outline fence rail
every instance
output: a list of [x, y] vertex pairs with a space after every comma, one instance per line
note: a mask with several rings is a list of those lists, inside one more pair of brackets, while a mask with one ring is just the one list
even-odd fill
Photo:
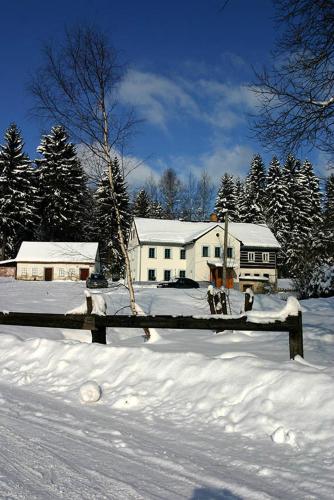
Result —
[[296, 316], [289, 316], [283, 321], [262, 322], [252, 321], [245, 315], [239, 317], [227, 316], [203, 316], [199, 317], [185, 316], [154, 315], [150, 316], [132, 315], [109, 315], [103, 316], [88, 314], [69, 315], [60, 314], [13, 312], [0, 312], [0, 324], [50, 328], [83, 329], [92, 331], [92, 342], [106, 343], [106, 327], [133, 328], [197, 329], [220, 331], [227, 330], [289, 332], [289, 338], [290, 358], [292, 359], [297, 355], [303, 356], [303, 343], [302, 316], [301, 312]]

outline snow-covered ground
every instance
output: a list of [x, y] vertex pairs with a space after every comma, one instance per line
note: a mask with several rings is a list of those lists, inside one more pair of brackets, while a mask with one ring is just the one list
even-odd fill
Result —
[[[286, 333], [254, 332], [227, 332], [159, 330], [151, 342], [144, 343], [141, 330], [108, 329], [108, 346], [90, 344], [90, 333], [82, 331], [20, 327], [0, 325], [0, 498], [27, 499], [178, 498], [196, 499], [333, 498], [334, 451], [334, 298], [302, 301], [305, 359], [289, 360], [288, 337]], [[17, 282], [8, 279], [0, 279], [0, 310], [47, 312], [63, 312], [76, 308], [84, 301], [84, 284], [73, 283]], [[152, 314], [208, 314], [204, 290], [171, 290], [148, 287], [137, 289], [137, 300], [144, 312]], [[101, 290], [108, 304], [108, 313], [126, 314], [127, 292], [124, 288]], [[285, 304], [277, 295], [255, 296], [254, 310], [281, 310]], [[230, 298], [233, 313], [239, 313], [243, 296], [233, 291]]]

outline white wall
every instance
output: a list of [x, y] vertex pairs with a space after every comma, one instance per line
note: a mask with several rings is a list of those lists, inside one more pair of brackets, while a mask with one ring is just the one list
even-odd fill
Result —
[[95, 264], [65, 263], [41, 263], [17, 263], [17, 280], [33, 280], [40, 281], [44, 280], [44, 268], [53, 268], [53, 280], [79, 280], [80, 276], [80, 268], [89, 269], [89, 274], [99, 270], [95, 268]]

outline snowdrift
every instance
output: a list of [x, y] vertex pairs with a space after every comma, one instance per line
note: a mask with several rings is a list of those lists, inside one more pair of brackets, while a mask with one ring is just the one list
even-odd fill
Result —
[[155, 418], [168, 419], [178, 426], [198, 426], [205, 424], [219, 426], [222, 432], [236, 432], [254, 438], [267, 437], [277, 443], [284, 443], [301, 448], [313, 442], [325, 447], [334, 437], [334, 402], [333, 393], [334, 369], [314, 366], [301, 359], [279, 363], [262, 359], [253, 354], [230, 352], [211, 358], [202, 354], [153, 352], [146, 347], [133, 348], [104, 346], [67, 341], [59, 341], [37, 338], [23, 341], [9, 335], [2, 335], [0, 350], [0, 372], [3, 381], [25, 387], [30, 391], [51, 393], [69, 403], [77, 405], [85, 404], [85, 398], [80, 397], [80, 389], [86, 383], [96, 383], [103, 397], [95, 404], [126, 414], [139, 410], [149, 421]]

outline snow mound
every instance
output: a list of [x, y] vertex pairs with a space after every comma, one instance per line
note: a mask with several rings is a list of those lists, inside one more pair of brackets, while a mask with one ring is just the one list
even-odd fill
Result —
[[93, 403], [99, 401], [101, 397], [102, 393], [101, 387], [94, 381], [89, 381], [81, 385], [80, 390], [80, 398], [82, 402], [89, 403]]
[[[92, 297], [92, 314], [101, 316], [105, 316], [107, 311], [107, 305], [104, 296], [101, 294], [92, 294], [87, 290], [85, 290], [85, 297]], [[73, 309], [66, 312], [68, 315], [72, 314], [76, 315], [83, 314], [87, 314], [87, 301], [85, 300], [81, 305]]]

